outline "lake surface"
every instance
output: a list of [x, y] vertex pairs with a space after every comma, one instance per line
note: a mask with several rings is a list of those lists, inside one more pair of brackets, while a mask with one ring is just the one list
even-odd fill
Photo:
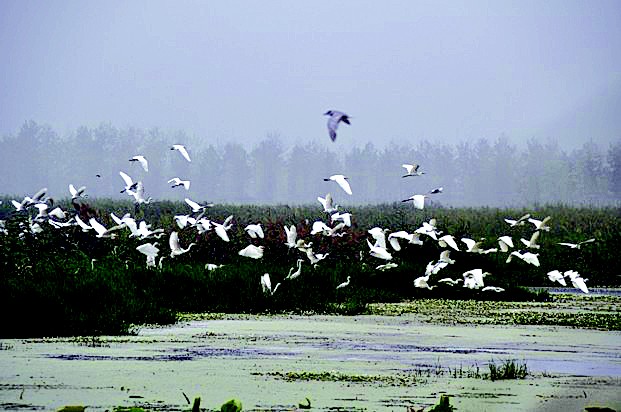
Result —
[[[240, 398], [246, 410], [292, 410], [308, 396], [312, 401], [313, 410], [407, 410], [408, 406], [427, 407], [436, 403], [441, 393], [453, 395], [450, 402], [462, 411], [481, 411], [582, 410], [585, 405], [606, 405], [621, 410], [621, 332], [544, 326], [440, 325], [421, 323], [414, 315], [397, 316], [253, 316], [224, 320], [192, 321], [171, 326], [142, 328], [137, 336], [63, 339], [0, 340], [0, 410], [54, 409], [65, 405], [88, 405], [90, 410], [111, 410], [116, 406], [144, 406], [159, 410], [180, 410], [190, 408], [185, 398], [202, 397], [202, 406], [215, 409], [232, 397]], [[453, 378], [448, 370], [489, 372], [487, 364], [492, 360], [498, 364], [508, 359], [526, 363], [532, 375], [528, 379], [495, 382], [474, 378]], [[286, 381], [278, 377], [289, 372], [329, 372], [334, 376], [357, 376], [378, 377], [377, 381]], [[387, 377], [407, 377], [405, 385], [382, 379]]]

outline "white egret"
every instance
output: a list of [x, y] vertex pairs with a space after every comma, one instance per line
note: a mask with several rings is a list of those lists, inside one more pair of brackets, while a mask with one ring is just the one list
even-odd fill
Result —
[[266, 273], [262, 276], [261, 277], [260, 282], [264, 293], [266, 294], [270, 294], [270, 296], [273, 296], [276, 291], [281, 284], [282, 283], [277, 283], [273, 290], [272, 289], [271, 281], [270, 278], [270, 274]]
[[341, 213], [337, 212], [331, 215], [331, 222], [333, 222], [339, 220], [343, 222], [346, 226], [351, 227], [351, 214], [349, 213]]
[[246, 231], [251, 238], [264, 238], [264, 233], [260, 223], [256, 224], [250, 224], [246, 226], [244, 230]]
[[315, 221], [312, 226], [310, 234], [313, 235], [320, 233], [327, 235], [330, 233], [331, 228], [328, 226], [322, 221]]
[[297, 270], [294, 272], [295, 267], [292, 267], [289, 272], [285, 279], [293, 280], [301, 275], [301, 271], [303, 259], [297, 259]]
[[[195, 221], [192, 225], [196, 228], [198, 233], [201, 234], [205, 233], [211, 230], [212, 228], [212, 221], [208, 219], [203, 217]], [[188, 222], [190, 222], [196, 219], [189, 219]]]
[[136, 205], [137, 204], [146, 204], [150, 203], [152, 199], [151, 197], [147, 198], [144, 197], [144, 186], [142, 181], [138, 181], [135, 185], [135, 190], [128, 190], [127, 192], [134, 197]]
[[539, 220], [532, 218], [528, 218], [528, 221], [534, 225], [536, 230], [544, 230], [549, 232], [550, 231], [550, 227], [547, 223], [551, 220], [551, 216], [546, 216], [543, 220]]
[[190, 189], [191, 184], [190, 180], [183, 180], [177, 177], [174, 177], [167, 181], [167, 183], [172, 184], [171, 186], [172, 188], [180, 186], [184, 187], [186, 191]]
[[290, 248], [296, 247], [297, 239], [297, 230], [295, 225], [291, 225], [290, 227], [284, 226], [284, 228], [286, 236], [286, 242], [285, 244]]
[[137, 250], [147, 256], [147, 267], [155, 267], [155, 259], [159, 252], [159, 250], [156, 246], [157, 242], [152, 243], [147, 243], [136, 247], [136, 251]]
[[[151, 225], [146, 223], [144, 220], [139, 222], [137, 230], [135, 235], [143, 239], [148, 238], [152, 236], [158, 238], [164, 235], [164, 229], [160, 228], [153, 230], [150, 229]], [[126, 222], [129, 220], [123, 220]]]
[[82, 186], [77, 189], [75, 188], [73, 184], [69, 184], [69, 190], [73, 200], [83, 196], [86, 189], [86, 186]]
[[487, 287], [483, 287], [481, 290], [485, 292], [485, 291], [489, 291], [498, 292], [496, 293], [504, 292], [505, 290], [504, 288], [492, 286], [485, 286]]
[[479, 253], [482, 251], [481, 250], [480, 246], [482, 245], [482, 241], [476, 241], [472, 239], [463, 237], [465, 238], [460, 239], [466, 246], [467, 247], [466, 252], [473, 253]]
[[375, 268], [376, 270], [385, 271], [389, 269], [390, 269], [398, 267], [398, 265], [397, 264], [393, 262], [390, 262], [388, 263], [376, 266]]
[[464, 287], [472, 289], [478, 289], [485, 286], [483, 280], [484, 277], [491, 274], [488, 272], [483, 272], [482, 269], [474, 269], [467, 271], [462, 274], [464, 278]]
[[502, 252], [508, 252], [509, 248], [513, 248], [514, 246], [513, 241], [511, 237], [506, 235], [498, 238], [498, 241], [500, 248]]
[[420, 176], [426, 173], [422, 171], [419, 171], [420, 165], [413, 163], [415, 164], [402, 164], [402, 167], [406, 169], [406, 174], [402, 176], [403, 178], [411, 176]]
[[188, 198], [183, 199], [191, 208], [193, 213], [198, 213], [204, 210], [209, 207], [213, 207], [213, 203], [209, 203], [202, 205]]
[[252, 258], [255, 259], [259, 259], [263, 257], [264, 251], [264, 246], [260, 246], [258, 247], [253, 245], [249, 245], [237, 253], [241, 256]]
[[180, 144], [173, 144], [170, 150], [175, 150], [179, 151], [184, 158], [189, 162], [191, 162], [191, 160], [186, 148], [185, 147], [184, 145]]
[[349, 116], [343, 112], [332, 110], [326, 111], [324, 115], [330, 116], [327, 123], [327, 126], [331, 140], [334, 142], [336, 139], [336, 131], [340, 122], [346, 123], [346, 124], [350, 125]]
[[317, 265], [321, 260], [325, 259], [328, 255], [328, 253], [323, 254], [315, 253], [313, 251], [312, 247], [308, 247], [303, 250], [306, 254], [306, 255], [310, 262], [313, 266]]
[[529, 252], [522, 253], [521, 251], [514, 251], [509, 254], [509, 255], [506, 261], [506, 263], [510, 263], [512, 259], [512, 256], [515, 256], [528, 263], [538, 267], [540, 266], [540, 263], [538, 259], [538, 254], [536, 254]]
[[536, 244], [540, 234], [540, 231], [536, 231], [530, 236], [532, 237], [528, 240], [521, 238], [520, 241], [528, 248], [536, 249], [540, 249], [540, 245]]
[[93, 229], [90, 225], [86, 224], [80, 217], [77, 213], [74, 217], [76, 222], [83, 232], [86, 232]]
[[210, 222], [214, 225], [214, 229], [216, 233], [223, 241], [228, 242], [230, 241], [227, 232], [232, 226], [230, 222], [232, 221], [233, 215], [229, 215], [224, 221], [222, 224], [215, 222]]
[[428, 276], [433, 274], [437, 274], [440, 270], [446, 267], [449, 263], [446, 261], [437, 261], [439, 262], [430, 261], [427, 265], [425, 271], [425, 275]]
[[423, 222], [421, 227], [417, 228], [414, 233], [422, 234], [426, 235], [437, 241], [439, 237], [436, 237], [442, 233], [442, 232], [437, 230], [435, 226], [435, 220], [432, 225], [431, 220], [430, 223], [426, 222]]
[[215, 270], [224, 266], [223, 264], [218, 265], [216, 264], [209, 263], [205, 264], [205, 269], [209, 271], [211, 271]]
[[449, 264], [454, 264], [455, 262], [455, 260], [451, 259], [450, 256], [450, 250], [445, 250], [440, 253], [439, 263], [440, 262], [445, 262]]
[[373, 238], [375, 240], [374, 245], [382, 248], [385, 249], [387, 248], [386, 241], [386, 233], [389, 229], [383, 229], [379, 227], [373, 227], [367, 231]]
[[189, 251], [191, 247], [195, 245], [195, 243], [190, 243], [186, 249], [181, 248], [179, 241], [178, 233], [176, 231], [172, 231], [170, 235], [169, 240], [169, 245], [171, 250], [170, 257], [172, 258], [179, 255], [183, 254]]
[[[554, 270], [547, 273], [548, 278], [553, 282], [557, 282], [561, 284], [563, 286], [567, 286], [567, 284], [565, 280], [565, 275], [561, 273], [561, 272], [557, 270]], [[564, 273], [567, 274], [567, 272]]]
[[174, 219], [177, 225], [180, 229], [184, 229], [187, 225], [195, 225], [197, 221], [196, 219], [188, 215], [176, 215], [175, 214]]
[[505, 218], [504, 221], [510, 225], [512, 227], [519, 226], [523, 226], [528, 218], [530, 218], [531, 214], [527, 213], [516, 220], [510, 219]]
[[427, 276], [422, 276], [415, 279], [414, 282], [414, 286], [418, 288], [423, 288], [431, 290], [436, 286], [433, 287], [429, 286], [428, 282], [429, 278], [429, 275], [425, 275]]
[[585, 283], [587, 279], [583, 279], [579, 273], [575, 271], [571, 270], [566, 272], [565, 271], [565, 275], [569, 277], [571, 281], [573, 286], [578, 289], [585, 293], [589, 293], [589, 291]]
[[132, 178], [128, 175], [122, 171], [120, 171], [119, 174], [122, 178], [125, 184], [125, 185], [124, 189], [119, 193], [123, 193], [127, 191], [131, 191], [135, 189], [137, 183], [134, 183]]
[[340, 284], [336, 286], [336, 289], [340, 289], [345, 287], [349, 285], [351, 281], [351, 276], [347, 276], [347, 280], [345, 282], [341, 283]]
[[319, 197], [317, 197], [317, 199], [321, 204], [323, 208], [323, 211], [327, 213], [332, 213], [337, 211], [338, 209], [338, 205], [333, 204], [333, 200], [332, 197], [330, 193], [327, 193], [325, 198]]
[[90, 226], [97, 232], [97, 236], [95, 237], [102, 238], [114, 238], [117, 236], [113, 233], [113, 231], [118, 229], [122, 227], [123, 226], [116, 226], [112, 228], [109, 230], [99, 222], [93, 217], [92, 216], [89, 220], [89, 222]]
[[569, 247], [573, 249], [580, 249], [583, 244], [591, 243], [595, 241], [595, 238], [590, 238], [590, 239], [576, 243], [559, 242], [558, 244], [561, 245]]
[[398, 239], [403, 239], [408, 241], [408, 243], [417, 244], [422, 244], [419, 238], [418, 234], [411, 234], [405, 231], [399, 231], [388, 234], [388, 240], [390, 244], [395, 251], [401, 251], [401, 246], [399, 243]]
[[448, 278], [445, 278], [438, 280], [438, 283], [442, 283], [447, 285], [454, 286], [458, 284], [459, 282], [463, 282], [463, 279], [456, 279]]
[[409, 198], [402, 200], [402, 202], [407, 202], [411, 200], [413, 204], [416, 209], [424, 209], [424, 201], [427, 196], [425, 195], [420, 194], [416, 194], [414, 195], [409, 197]]
[[146, 158], [142, 155], [136, 155], [129, 159], [130, 162], [139, 162], [145, 172], [148, 172], [148, 162]]
[[370, 255], [375, 257], [378, 258], [386, 260], [390, 260], [392, 259], [392, 255], [387, 251], [385, 247], [383, 247], [371, 244], [367, 238], [367, 243], [369, 247], [370, 251]]
[[67, 218], [67, 216], [66, 212], [61, 209], [59, 206], [48, 212], [49, 217], [50, 216], [56, 218], [56, 219], [63, 220]]
[[335, 174], [337, 175], [333, 175], [328, 178], [324, 178], [324, 181], [335, 181], [347, 194], [352, 195], [352, 191], [350, 185], [348, 181], [349, 178], [341, 174]]
[[443, 236], [438, 239], [438, 243], [441, 247], [445, 247], [449, 246], [453, 249], [457, 251], [459, 251], [459, 249], [456, 242], [454, 237], [451, 235], [449, 235], [448, 234]]

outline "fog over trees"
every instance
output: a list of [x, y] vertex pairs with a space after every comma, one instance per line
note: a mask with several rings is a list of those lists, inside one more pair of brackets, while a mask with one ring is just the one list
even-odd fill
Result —
[[[185, 196], [195, 200], [222, 203], [286, 204], [311, 204], [329, 191], [341, 205], [397, 202], [417, 193], [423, 194], [438, 186], [444, 187], [444, 193], [432, 196], [433, 204], [447, 206], [530, 206], [547, 203], [596, 206], [618, 204], [621, 199], [621, 140], [606, 147], [590, 142], [575, 150], [565, 151], [557, 141], [532, 139], [519, 147], [503, 136], [494, 140], [480, 139], [452, 145], [413, 140], [412, 145], [389, 144], [379, 149], [371, 143], [353, 147], [344, 153], [338, 153], [312, 141], [292, 143], [283, 137], [270, 134], [250, 149], [234, 142], [213, 144], [207, 141], [197, 142], [182, 132], [166, 132], [156, 129], [148, 130], [102, 124], [95, 128], [82, 127], [63, 135], [48, 126], [29, 121], [15, 134], [3, 136], [0, 142], [0, 193], [21, 198], [45, 186], [53, 198], [69, 197], [68, 185], [85, 186], [90, 197], [122, 198], [127, 195], [118, 193], [124, 187], [118, 171], [124, 171], [137, 180], [143, 180], [146, 195], [158, 199], [182, 200]], [[349, 176], [354, 196], [348, 196], [333, 182], [324, 182], [323, 178], [338, 173]], [[425, 174], [419, 177], [403, 178], [402, 163], [418, 163]], [[167, 180], [173, 177], [191, 180], [191, 189], [171, 188]], [[173, 143], [186, 144], [193, 162], [187, 162], [178, 152], [169, 150]], [[129, 157], [143, 154], [149, 160], [149, 171], [145, 172], [136, 162], [128, 162]]]

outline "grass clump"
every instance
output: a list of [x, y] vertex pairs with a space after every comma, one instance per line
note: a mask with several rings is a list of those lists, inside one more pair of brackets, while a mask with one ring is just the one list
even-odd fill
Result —
[[521, 363], [514, 360], [505, 360], [498, 366], [493, 360], [488, 364], [489, 370], [489, 379], [493, 381], [500, 380], [506, 380], [525, 379], [528, 374], [527, 366], [525, 362]]

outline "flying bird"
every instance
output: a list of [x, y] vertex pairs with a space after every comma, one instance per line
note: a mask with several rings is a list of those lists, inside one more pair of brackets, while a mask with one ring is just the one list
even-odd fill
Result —
[[411, 200], [412, 201], [415, 208], [420, 209], [424, 209], [424, 200], [427, 196], [425, 195], [417, 194], [401, 201], [403, 202], [407, 202]]
[[569, 247], [573, 249], [580, 249], [583, 244], [594, 242], [596, 240], [593, 238], [587, 240], [576, 243], [559, 242], [558, 244], [561, 245]]
[[172, 231], [170, 235], [169, 240], [169, 245], [171, 250], [170, 257], [172, 258], [179, 255], [183, 254], [189, 251], [192, 246], [196, 244], [194, 242], [190, 243], [186, 249], [181, 248], [179, 241], [178, 233], [176, 231]]
[[175, 177], [167, 181], [167, 183], [172, 184], [172, 188], [180, 186], [184, 187], [186, 191], [190, 189], [190, 180], [182, 180], [177, 177]]
[[415, 164], [402, 164], [402, 167], [406, 169], [406, 174], [402, 176], [403, 178], [411, 176], [420, 176], [426, 173], [424, 172], [419, 170], [420, 165], [413, 163]]
[[345, 176], [340, 174], [336, 174], [338, 175], [333, 175], [328, 178], [324, 178], [324, 181], [334, 181], [339, 184], [339, 185], [347, 194], [352, 195], [352, 191], [350, 186], [347, 180], [349, 178]]
[[263, 245], [258, 247], [253, 245], [248, 245], [248, 246], [237, 253], [241, 256], [247, 257], [251, 258], [256, 259], [258, 259], [263, 257], [264, 249]]
[[180, 144], [174, 144], [171, 148], [171, 150], [175, 150], [179, 151], [184, 158], [189, 162], [191, 162], [190, 156], [189, 155], [184, 145]]
[[338, 208], [338, 205], [334, 205], [333, 200], [330, 193], [328, 193], [325, 198], [319, 197], [317, 197], [317, 199], [321, 204], [323, 207], [323, 211], [327, 213], [330, 213], [337, 212]]
[[146, 158], [142, 155], [136, 155], [129, 159], [130, 162], [139, 162], [145, 172], [148, 172], [148, 162]]
[[349, 125], [350, 125], [349, 116], [344, 113], [339, 111], [330, 110], [323, 114], [330, 116], [328, 120], [327, 125], [329, 132], [330, 137], [333, 142], [336, 140], [336, 131], [338, 126], [341, 121]]

